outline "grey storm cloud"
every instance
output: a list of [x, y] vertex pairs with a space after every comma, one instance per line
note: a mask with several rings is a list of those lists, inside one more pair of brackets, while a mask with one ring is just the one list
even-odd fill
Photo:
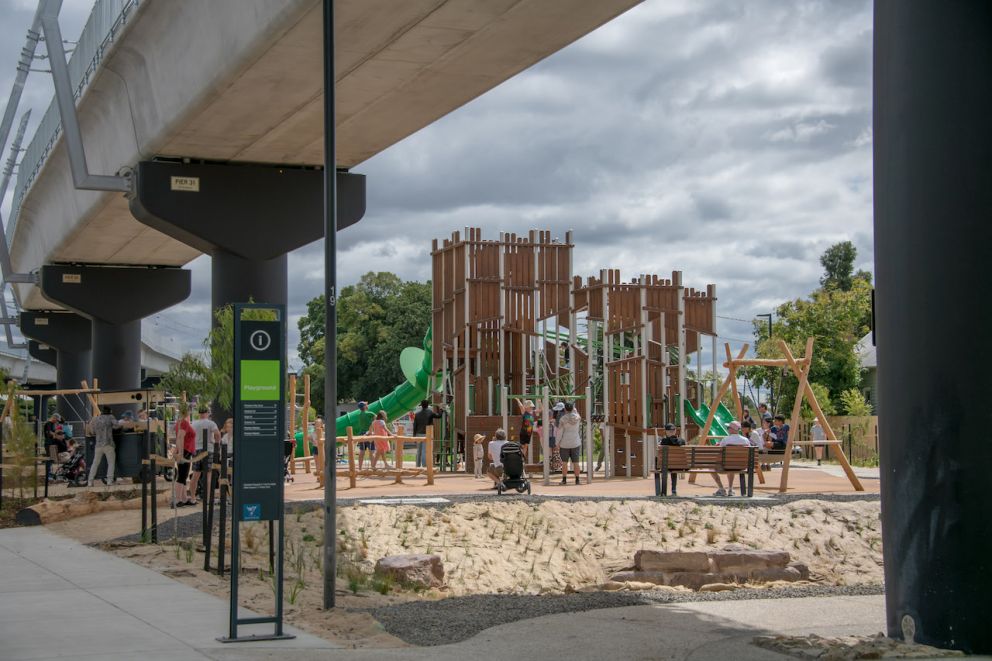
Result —
[[[819, 254], [833, 242], [852, 239], [859, 249], [858, 268], [872, 269], [871, 124], [872, 7], [870, 1], [767, 0], [745, 2], [648, 0], [605, 26], [355, 168], [368, 177], [368, 211], [363, 221], [339, 234], [338, 283], [346, 286], [370, 270], [391, 270], [406, 279], [429, 279], [431, 241], [467, 226], [482, 227], [486, 236], [546, 227], [561, 239], [569, 229], [575, 230], [575, 271], [584, 277], [606, 267], [620, 267], [626, 276], [682, 270], [689, 286], [717, 283], [720, 316], [748, 320], [816, 287], [820, 274]], [[194, 293], [186, 303], [159, 316], [163, 325], [173, 324], [196, 349], [209, 324], [209, 261], [202, 257], [192, 264]], [[323, 291], [323, 247], [317, 242], [289, 255], [290, 316], [304, 314], [306, 301]], [[4, 72], [10, 72], [34, 3], [5, 1], [3, 6], [31, 6], [2, 20]], [[751, 323], [721, 318], [719, 331], [728, 339], [747, 339]], [[50, 98], [50, 87], [34, 101], [42, 108]], [[67, 1], [66, 9], [86, 16]]]

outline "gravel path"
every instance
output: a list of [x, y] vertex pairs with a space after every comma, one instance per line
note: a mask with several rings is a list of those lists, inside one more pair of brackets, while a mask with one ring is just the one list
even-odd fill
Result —
[[712, 601], [875, 595], [884, 593], [883, 585], [829, 586], [805, 585], [763, 589], [750, 588], [721, 592], [594, 592], [557, 595], [482, 595], [448, 598], [443, 600], [410, 602], [369, 610], [389, 633], [409, 643], [421, 646], [445, 645], [465, 640], [488, 628], [521, 620], [560, 613], [639, 605]]

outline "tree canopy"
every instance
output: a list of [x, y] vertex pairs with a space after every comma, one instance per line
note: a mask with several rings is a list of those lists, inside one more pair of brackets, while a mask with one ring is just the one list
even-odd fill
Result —
[[[820, 286], [807, 297], [786, 302], [778, 307], [771, 340], [764, 320], [754, 322], [757, 356], [769, 358], [781, 357], [778, 339], [784, 340], [796, 356], [803, 354], [807, 337], [813, 337], [815, 341], [809, 381], [814, 384], [818, 399], [830, 399], [821, 403], [825, 408], [846, 410], [841, 394], [861, 384], [861, 370], [855, 344], [870, 330], [872, 286], [868, 272], [852, 273], [857, 251], [851, 242], [842, 242], [829, 247], [820, 258], [825, 270]], [[748, 370], [748, 377], [757, 384], [774, 389], [774, 401], [768, 402], [775, 411], [790, 410], [799, 383], [790, 371], [775, 368], [757, 367]]]
[[[431, 321], [431, 305], [432, 295], [430, 283], [406, 282], [390, 272], [368, 272], [357, 283], [343, 288], [340, 292], [337, 305], [337, 371], [339, 399], [373, 399], [383, 395], [404, 380], [399, 361], [400, 352], [407, 346], [420, 346]], [[323, 409], [324, 333], [325, 298], [322, 294], [307, 304], [307, 314], [298, 321], [301, 338], [298, 353], [312, 379], [311, 398], [319, 411]]]

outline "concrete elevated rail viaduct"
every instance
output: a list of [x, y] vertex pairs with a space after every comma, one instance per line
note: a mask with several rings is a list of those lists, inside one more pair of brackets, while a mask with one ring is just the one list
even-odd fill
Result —
[[[189, 295], [189, 273], [180, 268], [202, 253], [211, 254], [213, 307], [250, 298], [284, 304], [287, 296], [286, 253], [323, 236], [321, 168], [323, 164], [322, 3], [318, 0], [99, 0], [69, 63], [68, 77], [76, 90], [79, 131], [89, 172], [97, 176], [122, 175], [128, 191], [83, 190], [73, 174], [56, 102], [26, 149], [18, 175], [14, 213], [7, 231], [13, 273], [40, 275], [12, 284], [25, 311], [68, 310], [75, 315], [49, 316], [43, 339], [27, 313], [21, 325], [26, 335], [61, 351], [75, 378], [88, 370], [106, 388], [137, 387], [141, 318], [179, 302]], [[340, 229], [360, 220], [365, 210], [365, 179], [352, 168], [572, 42], [636, 4], [639, 0], [339, 0], [336, 4], [336, 111]], [[82, 343], [76, 314], [92, 328], [90, 341]], [[60, 0], [43, 0], [39, 13], [57, 11]], [[88, 366], [80, 351], [92, 352]]]

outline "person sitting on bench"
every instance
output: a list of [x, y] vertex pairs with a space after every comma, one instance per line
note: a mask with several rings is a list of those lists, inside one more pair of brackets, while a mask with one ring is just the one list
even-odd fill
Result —
[[[664, 446], [686, 446], [686, 441], [678, 436], [676, 432], [676, 426], [672, 423], [665, 423], [665, 436], [661, 438], [658, 442], [659, 447]], [[677, 488], [678, 474], [675, 472], [670, 472], [671, 496], [677, 496]], [[663, 475], [661, 479], [665, 479]]]
[[[750, 446], [749, 440], [739, 434], [741, 427], [740, 422], [733, 421], [728, 424], [728, 435], [720, 441], [719, 446]], [[713, 494], [717, 496], [734, 496], [733, 488], [735, 472], [727, 472], [728, 484], [725, 492], [722, 481], [719, 473], [714, 473], [713, 475], [719, 489]]]

